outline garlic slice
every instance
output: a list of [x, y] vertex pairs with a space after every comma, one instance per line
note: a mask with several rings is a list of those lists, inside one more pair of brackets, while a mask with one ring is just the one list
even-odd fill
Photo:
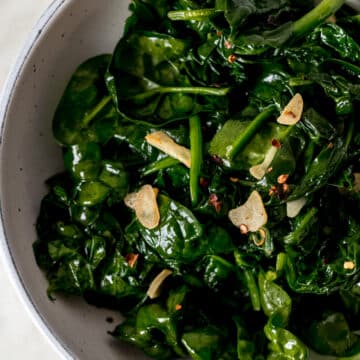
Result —
[[266, 154], [264, 159], [263, 162], [250, 168], [249, 171], [252, 176], [258, 180], [260, 180], [264, 177], [270, 166], [278, 150], [278, 148], [272, 146]]
[[345, 261], [343, 265], [343, 268], [346, 270], [354, 270], [356, 266], [356, 264], [352, 261]]
[[301, 119], [303, 111], [304, 103], [301, 94], [297, 93], [290, 101], [285, 107], [282, 113], [278, 119], [277, 120], [278, 123], [284, 125], [295, 125]]
[[156, 198], [159, 192], [159, 188], [154, 188], [150, 185], [145, 185], [138, 190], [140, 191], [127, 194], [124, 199], [124, 202], [126, 206], [135, 211], [137, 217], [140, 223], [146, 228], [151, 229], [157, 227], [160, 221], [160, 215], [157, 203]]
[[259, 193], [255, 190], [250, 195], [248, 199], [244, 204], [237, 208], [230, 210], [228, 215], [230, 220], [235, 226], [239, 227], [245, 225], [248, 229], [248, 231], [253, 232], [257, 231], [263, 226], [267, 223], [268, 217], [261, 197]]
[[168, 155], [178, 160], [182, 163], [189, 168], [191, 167], [191, 155], [190, 150], [178, 144], [170, 137], [166, 133], [159, 131], [146, 135], [145, 140], [151, 145], [162, 151]]
[[158, 190], [153, 188], [151, 185], [143, 185], [137, 193], [135, 203], [135, 207], [134, 209], [138, 220], [142, 225], [148, 229], [156, 228], [159, 224], [160, 220], [160, 215], [159, 210], [156, 199]]
[[168, 269], [164, 269], [154, 278], [149, 287], [147, 291], [147, 295], [150, 299], [154, 299], [160, 296], [161, 285], [162, 285], [166, 278], [170, 276], [172, 273], [172, 271]]
[[360, 192], [360, 173], [353, 173], [354, 179], [353, 191], [356, 193]]
[[302, 197], [292, 201], [288, 201], [286, 204], [286, 209], [287, 217], [291, 218], [295, 218], [300, 212], [305, 205], [307, 201], [308, 200], [304, 197]]

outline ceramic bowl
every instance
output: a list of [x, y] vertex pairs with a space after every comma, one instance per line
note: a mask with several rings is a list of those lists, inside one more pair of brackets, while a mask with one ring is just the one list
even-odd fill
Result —
[[[119, 315], [110, 311], [89, 306], [79, 299], [58, 297], [55, 302], [50, 302], [46, 294], [47, 284], [45, 276], [37, 266], [33, 255], [32, 244], [36, 239], [35, 224], [41, 199], [47, 191], [43, 180], [62, 169], [61, 153], [51, 134], [51, 121], [57, 104], [71, 75], [80, 63], [94, 55], [112, 52], [121, 35], [125, 19], [128, 15], [129, 0], [58, 0], [53, 2], [36, 26], [11, 75], [5, 88], [0, 109], [0, 118], [3, 122], [1, 149], [1, 171], [0, 180], [2, 224], [5, 236], [1, 242], [6, 264], [35, 322], [58, 349], [60, 354], [66, 359], [76, 358], [89, 360], [110, 359], [140, 359], [145, 357], [139, 353], [117, 343], [108, 333], [120, 320]], [[115, 320], [113, 324], [107, 322], [110, 318]]]
[[[35, 224], [41, 199], [46, 192], [45, 179], [62, 169], [62, 162], [60, 150], [53, 139], [51, 129], [51, 120], [57, 104], [71, 75], [80, 63], [92, 56], [112, 51], [122, 32], [124, 21], [128, 14], [128, 0], [55, 0], [36, 26], [16, 64], [5, 88], [0, 109], [0, 120], [2, 124], [0, 173], [1, 212], [3, 233], [1, 244], [5, 261], [15, 283], [35, 322], [55, 346], [64, 359], [108, 360], [117, 359], [146, 359], [142, 354], [114, 340], [107, 334], [121, 319], [118, 313], [92, 307], [79, 299], [58, 297], [54, 303], [49, 300], [46, 293], [47, 283], [45, 276], [36, 265], [31, 245], [36, 239]], [[351, 0], [352, 4], [360, 9], [360, 0]], [[108, 319], [113, 319], [114, 323], [110, 324]]]

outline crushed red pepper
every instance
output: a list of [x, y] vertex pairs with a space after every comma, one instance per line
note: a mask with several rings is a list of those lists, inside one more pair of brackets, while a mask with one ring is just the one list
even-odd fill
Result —
[[282, 145], [281, 144], [279, 140], [277, 139], [272, 139], [272, 143], [271, 141], [272, 146], [276, 147], [277, 148], [281, 148]]
[[233, 46], [231, 42], [227, 40], [224, 42], [225, 49], [226, 48], [227, 49], [231, 49]]
[[199, 185], [204, 188], [207, 188], [209, 185], [209, 180], [205, 179], [204, 177], [200, 177], [199, 181]]
[[217, 195], [213, 193], [209, 196], [209, 200], [208, 201], [211, 206], [213, 206], [216, 212], [219, 213], [221, 212], [222, 204], [222, 203], [219, 199]]
[[134, 267], [139, 257], [139, 254], [130, 253], [126, 255], [125, 259], [129, 266], [132, 268]]
[[241, 234], [245, 234], [244, 235], [248, 233], [249, 231], [248, 227], [246, 226], [248, 225], [242, 224], [241, 224], [239, 228], [240, 228], [240, 230]]
[[232, 54], [228, 56], [228, 62], [232, 64], [233, 63], [237, 60], [237, 56], [233, 54]]

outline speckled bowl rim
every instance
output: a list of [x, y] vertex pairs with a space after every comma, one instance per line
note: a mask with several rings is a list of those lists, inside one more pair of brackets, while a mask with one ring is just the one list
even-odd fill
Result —
[[[20, 300], [24, 306], [32, 321], [40, 331], [60, 357], [67, 360], [74, 359], [69, 350], [66, 346], [48, 326], [46, 321], [36, 306], [32, 301], [26, 286], [23, 282], [21, 278], [13, 256], [11, 252], [4, 224], [3, 208], [0, 197], [0, 255], [7, 272]], [[66, 0], [54, 0], [47, 8], [35, 25], [23, 46], [22, 50], [18, 56], [6, 81], [0, 97], [0, 124], [1, 128], [0, 139], [0, 172], [2, 164], [2, 141], [4, 133], [5, 120], [7, 119], [10, 102], [17, 88], [24, 68], [32, 52], [36, 47], [42, 32], [47, 26], [59, 13], [66, 3]]]

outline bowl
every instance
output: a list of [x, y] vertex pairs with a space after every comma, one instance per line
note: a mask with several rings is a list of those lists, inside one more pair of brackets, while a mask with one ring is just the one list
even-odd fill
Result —
[[[55, 0], [36, 25], [9, 78], [3, 95], [0, 110], [2, 123], [1, 160], [1, 214], [4, 237], [0, 240], [6, 265], [14, 282], [29, 310], [34, 321], [56, 347], [63, 358], [100, 359], [139, 359], [144, 356], [115, 342], [107, 333], [121, 320], [118, 313], [92, 307], [79, 299], [57, 297], [56, 302], [51, 302], [47, 296], [47, 280], [36, 264], [32, 248], [32, 244], [36, 238], [35, 224], [41, 199], [46, 192], [44, 180], [62, 168], [61, 151], [52, 138], [51, 121], [56, 107], [70, 77], [80, 63], [94, 55], [111, 52], [121, 35], [125, 19], [128, 15], [128, 0], [109, 0], [102, 2], [95, 0]], [[114, 319], [114, 323], [110, 324], [108, 319]]]
[[[143, 354], [112, 339], [106, 332], [113, 330], [115, 324], [121, 321], [119, 313], [103, 309], [97, 309], [87, 304], [82, 299], [57, 296], [56, 302], [51, 302], [47, 296], [47, 280], [36, 264], [33, 252], [32, 245], [36, 237], [35, 224], [39, 209], [41, 198], [48, 192], [43, 181], [63, 168], [60, 148], [56, 145], [52, 135], [51, 120], [59, 100], [72, 74], [79, 64], [93, 55], [111, 52], [121, 35], [124, 22], [128, 14], [128, 0], [123, 0], [55, 0], [35, 27], [7, 83], [0, 107], [0, 118], [2, 122], [1, 149], [0, 161], [1, 225], [4, 236], [1, 239], [2, 253], [12, 278], [34, 321], [45, 335], [54, 345], [64, 359], [76, 358], [89, 360], [108, 359], [145, 359]], [[353, 0], [348, 2], [360, 11], [360, 0]]]

